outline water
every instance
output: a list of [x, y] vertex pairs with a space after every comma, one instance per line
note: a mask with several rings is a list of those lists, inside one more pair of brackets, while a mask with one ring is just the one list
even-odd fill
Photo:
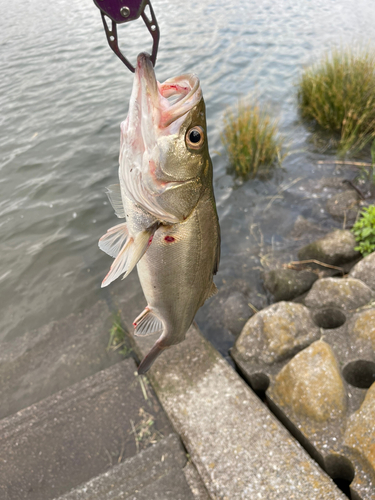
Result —
[[[117, 162], [119, 146], [119, 124], [125, 117], [132, 84], [132, 76], [107, 46], [99, 12], [91, 1], [65, 0], [26, 0], [21, 4], [7, 2], [7, 10], [2, 12], [0, 47], [1, 76], [0, 85], [0, 247], [1, 251], [0, 272], [0, 340], [11, 340], [43, 325], [94, 304], [109, 291], [100, 289], [100, 284], [112, 260], [98, 249], [97, 240], [110, 227], [118, 223], [104, 193], [104, 187], [117, 182]], [[182, 2], [152, 1], [160, 26], [161, 38], [156, 70], [159, 81], [191, 70], [200, 77], [207, 107], [209, 140], [214, 169], [214, 185], [222, 231], [222, 259], [217, 284], [241, 278], [260, 288], [259, 274], [269, 249], [287, 254], [295, 248], [288, 234], [297, 216], [301, 214], [327, 227], [334, 224], [324, 211], [324, 205], [311, 180], [333, 173], [331, 167], [317, 166], [317, 160], [328, 157], [315, 151], [309, 140], [310, 133], [298, 120], [294, 85], [303, 66], [313, 61], [332, 45], [355, 42], [366, 43], [375, 36], [375, 12], [371, 2], [363, 0], [303, 0], [228, 2], [217, 0]], [[227, 174], [227, 161], [220, 141], [221, 121], [225, 108], [250, 92], [269, 104], [294, 152], [284, 163], [285, 170], [266, 182], [256, 181], [240, 184]], [[132, 45], [123, 50], [132, 58], [152, 44], [145, 44], [147, 32], [140, 21], [119, 29], [123, 48], [130, 39]], [[119, 293], [130, 296], [140, 292], [135, 272], [126, 281], [110, 285]]]

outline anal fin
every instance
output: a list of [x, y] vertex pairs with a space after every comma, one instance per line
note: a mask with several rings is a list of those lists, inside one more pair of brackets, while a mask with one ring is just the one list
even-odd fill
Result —
[[218, 290], [214, 282], [212, 282], [211, 286], [207, 295], [206, 300], [212, 297], [217, 294]]
[[163, 330], [163, 323], [149, 307], [146, 307], [138, 317], [134, 320], [133, 324], [135, 328], [134, 334], [138, 336], [146, 336]]

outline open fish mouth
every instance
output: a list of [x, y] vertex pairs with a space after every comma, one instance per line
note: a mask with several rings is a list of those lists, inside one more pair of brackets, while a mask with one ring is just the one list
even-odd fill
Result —
[[[159, 220], [175, 223], [179, 221], [190, 213], [187, 206], [190, 202], [193, 207], [199, 192], [200, 182], [197, 177], [202, 167], [200, 157], [189, 161], [185, 140], [185, 121], [190, 113], [194, 113], [195, 107], [204, 106], [199, 79], [193, 73], [171, 78], [160, 84], [156, 79], [154, 70], [149, 54], [141, 53], [138, 57], [127, 119], [121, 125], [120, 165], [119, 170], [121, 189], [124, 196], [138, 204]], [[187, 186], [185, 195], [186, 201], [183, 210], [181, 202], [173, 201], [181, 195], [180, 191], [175, 195], [172, 191], [183, 185]], [[193, 161], [195, 170], [190, 167]]]
[[[180, 124], [180, 119], [194, 107], [202, 99], [202, 93], [199, 80], [197, 76], [193, 74], [186, 74], [171, 78], [160, 84], [156, 79], [154, 69], [150, 57], [147, 53], [142, 53], [138, 55], [135, 76], [136, 81], [135, 86], [138, 87], [138, 101], [141, 105], [142, 120], [147, 112], [153, 111], [154, 125], [162, 129], [168, 128], [178, 120], [172, 130], [168, 130], [168, 133], [174, 133], [178, 131]], [[175, 96], [173, 100], [168, 99]]]

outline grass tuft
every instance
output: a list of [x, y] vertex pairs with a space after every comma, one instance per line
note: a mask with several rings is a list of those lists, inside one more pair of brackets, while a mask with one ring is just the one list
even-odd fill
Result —
[[126, 332], [122, 326], [120, 320], [118, 317], [114, 318], [112, 326], [109, 333], [109, 339], [106, 351], [114, 351], [119, 350], [121, 355], [126, 356], [130, 353], [130, 351], [126, 344]]
[[354, 153], [358, 152], [367, 144], [375, 139], [375, 54], [368, 50], [358, 48], [354, 49], [334, 49], [325, 55], [321, 61], [304, 70], [298, 82], [298, 102], [302, 117], [315, 120], [317, 124], [325, 130], [338, 135], [337, 147], [339, 154]]
[[260, 173], [267, 175], [272, 167], [276, 165], [280, 165], [282, 161], [281, 150], [284, 142], [282, 138], [278, 136], [277, 127], [277, 121], [272, 119], [265, 110], [261, 110], [258, 104], [248, 104], [241, 100], [235, 109], [228, 109], [224, 116], [224, 130], [221, 136], [221, 140], [225, 147], [229, 158], [230, 163], [237, 175], [241, 177], [254, 177]]

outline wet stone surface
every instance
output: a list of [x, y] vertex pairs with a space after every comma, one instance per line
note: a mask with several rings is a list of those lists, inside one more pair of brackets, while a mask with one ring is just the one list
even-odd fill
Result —
[[274, 297], [274, 301], [287, 300], [292, 300], [310, 289], [313, 283], [318, 279], [318, 275], [316, 273], [308, 271], [299, 271], [291, 269], [276, 269], [264, 273], [263, 277], [264, 281], [264, 286]]
[[[248, 321], [237, 340], [231, 354], [244, 376], [256, 390], [265, 390], [269, 406], [283, 423], [327, 472], [333, 477], [349, 481], [353, 499], [370, 500], [374, 498], [375, 470], [374, 450], [375, 422], [375, 307], [373, 290], [368, 285], [373, 283], [371, 273], [375, 258], [373, 254], [355, 265], [349, 278], [323, 278], [316, 281], [304, 299], [304, 305], [290, 302], [279, 302], [259, 312]], [[298, 313], [294, 308], [297, 304], [303, 309]], [[361, 276], [366, 279], [368, 284], [357, 278]]]
[[360, 198], [357, 192], [353, 190], [349, 191], [349, 190], [337, 194], [327, 201], [326, 207], [328, 212], [335, 218], [339, 220], [344, 220], [348, 223], [353, 223], [356, 219], [359, 208], [359, 204]]

